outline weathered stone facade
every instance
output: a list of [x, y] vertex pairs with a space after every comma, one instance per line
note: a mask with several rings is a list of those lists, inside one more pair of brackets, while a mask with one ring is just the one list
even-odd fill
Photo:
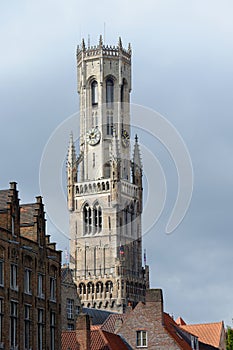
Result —
[[37, 197], [36, 203], [20, 205], [16, 183], [12, 182], [9, 189], [5, 190], [0, 190], [0, 348], [7, 350], [52, 349], [50, 350], [60, 349], [60, 309], [61, 305], [60, 290], [60, 274], [61, 252], [57, 251], [54, 243], [50, 243], [50, 240], [45, 231], [45, 217], [43, 205], [41, 197]]
[[148, 273], [148, 267], [142, 268], [142, 238], [141, 225], [142, 203], [142, 166], [137, 136], [135, 140], [132, 161], [130, 154], [130, 107], [131, 75], [131, 46], [126, 51], [122, 46], [120, 38], [117, 47], [110, 47], [103, 44], [102, 37], [100, 37], [99, 45], [94, 47], [86, 47], [84, 41], [77, 51], [78, 87], [78, 92], [80, 96], [80, 152], [77, 158], [72, 135], [70, 141], [67, 165], [68, 206], [70, 211], [71, 261], [71, 267], [74, 272], [74, 278], [78, 286], [78, 292], [85, 307], [93, 307], [122, 312], [129, 303], [134, 305], [141, 300], [145, 300], [145, 290], [149, 286]]

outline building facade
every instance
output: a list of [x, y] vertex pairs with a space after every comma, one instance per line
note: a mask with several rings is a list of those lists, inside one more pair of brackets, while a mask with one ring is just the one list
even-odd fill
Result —
[[73, 280], [72, 270], [67, 266], [63, 266], [61, 270], [61, 327], [62, 331], [66, 331], [66, 330], [70, 331], [75, 330], [77, 318], [79, 314], [82, 310], [81, 306], [81, 302], [77, 293], [77, 287]]
[[50, 239], [45, 232], [45, 215], [41, 196], [36, 198], [36, 203], [20, 205], [16, 183], [12, 182], [9, 189], [4, 190], [0, 190], [0, 349], [8, 350], [25, 350], [36, 349], [40, 350], [49, 349], [53, 350], [60, 349], [60, 310], [61, 306], [60, 291], [60, 281], [61, 275], [60, 271], [61, 255], [60, 251], [57, 251], [54, 243], [50, 243]]
[[92, 47], [86, 47], [84, 40], [77, 50], [78, 90], [80, 98], [80, 126], [79, 153], [77, 158], [72, 134], [70, 140], [67, 165], [67, 177], [68, 207], [70, 211], [71, 267], [74, 272], [74, 277], [83, 306], [122, 312], [128, 304], [134, 305], [139, 301], [145, 300], [146, 289], [149, 285], [149, 278], [148, 267], [142, 268], [142, 238], [141, 225], [142, 203], [142, 165], [137, 135], [134, 142], [132, 159], [131, 157], [130, 118], [131, 66], [131, 48], [129, 43], [128, 49], [124, 49], [120, 38], [117, 47], [105, 46], [100, 35], [99, 45]]

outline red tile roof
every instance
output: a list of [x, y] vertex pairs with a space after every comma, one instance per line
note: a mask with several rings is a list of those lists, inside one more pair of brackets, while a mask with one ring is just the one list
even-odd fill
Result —
[[174, 340], [182, 350], [192, 350], [191, 346], [186, 342], [176, 330], [177, 329], [177, 325], [176, 323], [171, 316], [166, 313], [164, 313], [164, 326], [167, 331]]
[[222, 322], [218, 322], [216, 323], [197, 324], [191, 325], [181, 325], [180, 327], [185, 330], [198, 337], [198, 340], [206, 344], [208, 344], [218, 348], [220, 345], [222, 332], [224, 327]]
[[74, 331], [62, 331], [61, 340], [61, 349], [64, 350], [69, 350], [67, 349], [74, 350], [78, 350], [78, 346], [76, 340], [76, 332]]
[[127, 314], [112, 314], [110, 315], [109, 315], [105, 322], [102, 324], [101, 329], [108, 332], [113, 333], [115, 333], [117, 328], [119, 328], [125, 320], [127, 316]]
[[[107, 332], [100, 329], [100, 326], [92, 326], [91, 329], [91, 349], [89, 350], [97, 350], [101, 349], [102, 350], [128, 350], [128, 348], [123, 341], [118, 335]], [[78, 345], [76, 341], [76, 332], [74, 331], [62, 331], [62, 350], [78, 350]]]

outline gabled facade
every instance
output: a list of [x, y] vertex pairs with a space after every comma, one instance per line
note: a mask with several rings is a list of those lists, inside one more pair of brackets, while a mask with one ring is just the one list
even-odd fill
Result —
[[61, 326], [62, 330], [75, 330], [77, 318], [80, 312], [82, 311], [81, 302], [77, 293], [77, 287], [73, 280], [72, 272], [69, 266], [63, 266], [61, 270]]
[[60, 294], [60, 274], [61, 252], [57, 251], [54, 243], [50, 243], [50, 240], [45, 231], [45, 216], [44, 209], [41, 197], [37, 197], [35, 203], [30, 204], [20, 205], [16, 183], [12, 182], [9, 189], [4, 190], [0, 190], [0, 349], [9, 350], [25, 350], [36, 349], [41, 350], [49, 348], [50, 350], [60, 349], [60, 305], [61, 301]]

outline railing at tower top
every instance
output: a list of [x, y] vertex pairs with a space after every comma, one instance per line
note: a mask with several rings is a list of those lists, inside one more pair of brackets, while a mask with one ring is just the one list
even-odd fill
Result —
[[76, 197], [81, 196], [84, 194], [92, 194], [96, 193], [109, 192], [110, 190], [110, 178], [106, 179], [103, 179], [91, 181], [88, 181], [76, 184], [75, 187], [75, 195]]
[[93, 56], [113, 57], [117, 57], [121, 56], [123, 58], [127, 61], [131, 62], [131, 52], [132, 51], [121, 48], [117, 46], [112, 46], [104, 45], [102, 46], [93, 46], [83, 49], [82, 47], [82, 49], [78, 47], [77, 52], [77, 56], [78, 64], [84, 58], [95, 57]]
[[[78, 197], [83, 195], [84, 194], [90, 194], [101, 193], [110, 192], [111, 181], [110, 177], [106, 179], [102, 179], [77, 183], [75, 186], [75, 197]], [[131, 183], [125, 180], [120, 180], [119, 183], [120, 185], [120, 189], [121, 193], [126, 195], [132, 197], [138, 198], [139, 192], [138, 186]]]

